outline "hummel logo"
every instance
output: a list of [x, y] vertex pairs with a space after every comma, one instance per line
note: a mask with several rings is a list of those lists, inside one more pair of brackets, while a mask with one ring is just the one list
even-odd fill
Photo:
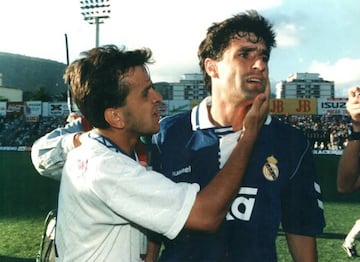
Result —
[[185, 173], [191, 173], [191, 166], [187, 166], [189, 167], [185, 167], [181, 169], [176, 171], [172, 171], [172, 176], [178, 176]]

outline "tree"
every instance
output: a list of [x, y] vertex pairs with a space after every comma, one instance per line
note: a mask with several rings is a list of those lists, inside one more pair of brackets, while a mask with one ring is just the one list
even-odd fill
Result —
[[52, 97], [46, 92], [43, 86], [38, 86], [34, 92], [28, 92], [24, 93], [24, 100], [27, 101], [38, 101], [47, 102], [52, 101]]

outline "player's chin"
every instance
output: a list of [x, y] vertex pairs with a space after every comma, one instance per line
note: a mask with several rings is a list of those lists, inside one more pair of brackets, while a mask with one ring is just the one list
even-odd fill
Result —
[[263, 94], [264, 92], [263, 90], [262, 92], [259, 90], [254, 90], [247, 92], [245, 95], [247, 101], [249, 101], [249, 102], [254, 100], [259, 94]]
[[151, 130], [152, 134], [154, 134], [158, 132], [160, 130], [160, 126], [158, 120], [157, 122], [153, 124], [153, 126]]
[[257, 89], [253, 90], [252, 95], [253, 93], [254, 98], [255, 97], [260, 94], [265, 94], [266, 92], [266, 88], [263, 86], [262, 86]]
[[145, 130], [144, 130], [140, 133], [142, 137], [143, 136], [150, 136], [150, 137], [155, 134], [159, 132], [160, 128], [158, 127], [151, 127], [153, 128], [148, 128]]
[[265, 93], [266, 89], [265, 86], [261, 86], [263, 85], [259, 86], [259, 88], [253, 90], [255, 96], [262, 93]]
[[242, 90], [244, 91], [246, 97], [253, 98], [255, 98], [258, 94], [265, 93], [266, 88], [265, 87], [264, 85], [257, 83], [249, 84], [245, 87], [247, 88]]

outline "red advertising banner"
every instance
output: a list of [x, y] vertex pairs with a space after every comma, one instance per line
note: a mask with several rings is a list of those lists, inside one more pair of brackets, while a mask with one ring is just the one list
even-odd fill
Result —
[[15, 115], [23, 115], [24, 113], [25, 102], [7, 102], [7, 114], [8, 116]]

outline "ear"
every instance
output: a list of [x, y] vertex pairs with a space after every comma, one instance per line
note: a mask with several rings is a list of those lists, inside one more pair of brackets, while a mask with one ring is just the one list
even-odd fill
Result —
[[108, 122], [111, 127], [120, 128], [120, 129], [124, 128], [125, 124], [123, 113], [124, 112], [120, 109], [122, 108], [107, 108], [106, 110], [105, 108], [104, 117], [107, 122]]
[[218, 77], [218, 72], [217, 68], [216, 61], [210, 58], [206, 58], [204, 62], [204, 66], [207, 73], [211, 78], [215, 78]]

